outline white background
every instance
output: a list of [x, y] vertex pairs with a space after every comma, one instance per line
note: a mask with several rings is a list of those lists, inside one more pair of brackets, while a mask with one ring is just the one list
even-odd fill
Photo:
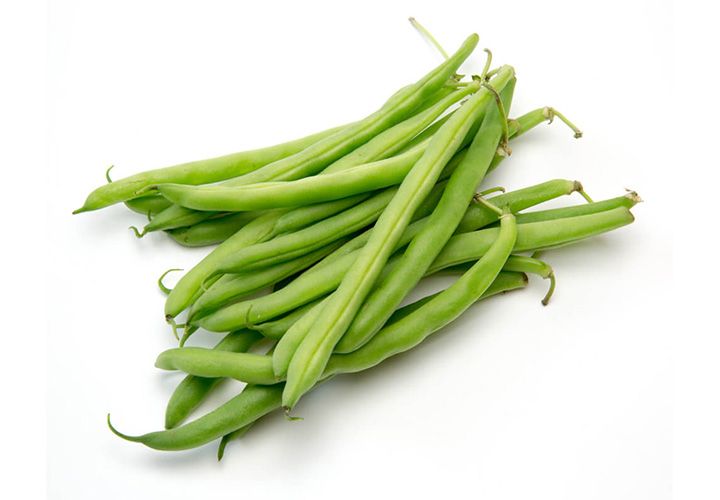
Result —
[[[571, 2], [516, 2], [509, 6], [471, 2], [365, 2], [361, 4], [203, 2], [65, 2], [49, 5], [47, 77], [48, 163], [43, 193], [27, 189], [22, 195], [48, 194], [48, 237], [42, 252], [25, 254], [46, 268], [48, 333], [47, 424], [48, 493], [50, 498], [188, 498], [229, 494], [269, 498], [363, 498], [377, 494], [421, 497], [480, 495], [486, 498], [669, 498], [671, 489], [672, 365], [671, 312], [677, 312], [671, 265], [672, 232], [667, 229], [678, 208], [667, 178], [678, 170], [671, 157], [674, 108], [697, 104], [673, 97], [671, 7], [665, 2], [608, 2], [594, 6]], [[618, 196], [626, 186], [638, 190], [647, 202], [635, 208], [637, 223], [609, 235], [545, 255], [558, 274], [558, 290], [549, 308], [539, 306], [545, 284], [534, 280], [528, 289], [473, 307], [461, 320], [417, 349], [365, 374], [340, 378], [307, 396], [297, 410], [306, 420], [290, 424], [276, 414], [228, 449], [222, 464], [214, 461], [215, 446], [170, 455], [116, 439], [103, 424], [109, 410], [119, 428], [133, 434], [161, 428], [165, 402], [181, 376], [153, 369], [155, 355], [174, 344], [162, 317], [163, 300], [153, 281], [167, 267], [190, 267], [205, 251], [181, 249], [159, 234], [137, 241], [126, 228], [143, 220], [119, 207], [80, 216], [69, 216], [114, 162], [116, 177], [144, 169], [278, 142], [360, 117], [381, 103], [386, 96], [439, 62], [437, 54], [406, 24], [407, 15], [417, 16], [451, 51], [469, 32], [477, 31], [498, 62], [514, 64], [518, 78], [512, 115], [543, 105], [557, 106], [582, 127], [586, 136], [577, 142], [560, 123], [542, 127], [514, 143], [514, 155], [485, 184], [516, 188], [556, 177], [579, 179], [596, 199]], [[479, 50], [465, 68], [469, 74], [483, 66]], [[26, 323], [42, 316], [32, 308], [21, 310]], [[230, 384], [214, 404], [237, 391]]]

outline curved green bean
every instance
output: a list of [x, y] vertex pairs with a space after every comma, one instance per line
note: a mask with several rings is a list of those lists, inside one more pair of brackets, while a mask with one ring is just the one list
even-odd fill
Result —
[[159, 194], [143, 196], [125, 201], [125, 205], [132, 211], [148, 216], [152, 216], [164, 210], [171, 205], [171, 202]]
[[[153, 449], [175, 451], [194, 448], [211, 442], [254, 422], [263, 416], [281, 407], [281, 398], [284, 382], [273, 385], [247, 385], [241, 393], [214, 410], [193, 421], [176, 428], [144, 434], [139, 436], [131, 436], [120, 432], [112, 425], [108, 414], [108, 424], [112, 432], [126, 440], [143, 444]], [[506, 273], [502, 272], [483, 295], [481, 299], [498, 293], [524, 287], [528, 279], [520, 273]], [[389, 324], [395, 324], [392, 317]], [[423, 300], [426, 305], [430, 300]], [[397, 312], [402, 315], [402, 309]]]
[[410, 314], [392, 324], [379, 332], [362, 347], [352, 353], [334, 355], [325, 370], [325, 376], [341, 373], [350, 373], [366, 369], [376, 365], [389, 357], [412, 348], [419, 344], [429, 335], [451, 322], [481, 297], [497, 277], [515, 245], [518, 229], [514, 216], [507, 210], [501, 217], [501, 224], [494, 240], [485, 253], [467, 272], [448, 288]]
[[90, 193], [82, 207], [73, 213], [95, 210], [138, 197], [137, 192], [149, 186], [160, 183], [173, 182], [188, 184], [201, 184], [223, 180], [245, 174], [285, 157], [292, 155], [319, 141], [335, 134], [353, 124], [346, 124], [285, 143], [264, 148], [237, 153], [143, 172], [103, 185]]
[[[165, 429], [174, 428], [187, 418], [193, 410], [197, 408], [207, 395], [222, 379], [199, 377], [192, 375], [187, 375], [175, 389], [167, 405], [165, 415]], [[228, 333], [213, 349], [234, 352], [244, 352], [251, 348], [262, 337], [260, 333], [249, 330], [242, 330]]]
[[[478, 36], [474, 34], [466, 39], [455, 54], [415, 83], [405, 87], [391, 96], [379, 110], [365, 118], [291, 156], [281, 159], [262, 168], [239, 177], [226, 181], [229, 185], [242, 185], [270, 181], [293, 180], [318, 173], [323, 167], [347, 154], [384, 130], [402, 121], [441, 89], [475, 48], [478, 41]], [[188, 217], [192, 210], [174, 205], [167, 209], [172, 216], [162, 213], [149, 225], [144, 228], [144, 232], [150, 231], [149, 226], [158, 229], [169, 229], [180, 226], [170, 224], [174, 218]], [[158, 220], [163, 220], [164, 226], [159, 227]]]
[[[229, 305], [191, 323], [210, 331], [221, 332], [229, 331], [244, 327], [248, 324], [258, 324], [279, 316], [331, 292], [337, 287], [348, 270], [357, 259], [357, 253], [350, 253], [325, 266], [312, 268], [282, 289], [262, 297]], [[626, 208], [622, 207], [598, 213], [561, 219], [555, 219], [519, 225], [515, 252], [562, 246], [627, 225], [633, 221], [633, 216]], [[427, 271], [431, 273], [456, 264], [476, 260], [482, 256], [497, 235], [495, 227], [472, 232], [458, 234], [452, 237]], [[390, 273], [397, 258], [392, 258], [382, 273]]]
[[525, 212], [517, 215], [518, 222], [527, 223], [546, 220], [550, 217], [555, 218], [573, 217], [583, 215], [588, 215], [609, 210], [614, 208], [623, 207], [630, 209], [638, 203], [642, 201], [636, 192], [631, 191], [622, 196], [606, 200], [540, 211]]
[[322, 298], [299, 307], [285, 315], [277, 319], [265, 322], [258, 325], [252, 325], [252, 329], [260, 333], [266, 338], [277, 339], [281, 338], [290, 328], [317, 304], [321, 302]]
[[385, 323], [399, 304], [419, 281], [455, 231], [475, 193], [476, 188], [484, 177], [496, 153], [507, 120], [499, 108], [509, 109], [515, 85], [514, 77], [508, 83], [500, 94], [502, 106], [496, 106], [488, 111], [465, 157], [452, 174], [441, 199], [423, 227], [396, 262], [393, 272], [378, 282], [366, 298], [347, 330], [334, 348], [335, 352], [352, 352], [368, 341]]
[[255, 270], [242, 273], [222, 276], [201, 295], [197, 299], [192, 305], [188, 314], [188, 318], [195, 318], [200, 317], [232, 301], [268, 286], [272, 285], [285, 278], [308, 268], [343, 244], [344, 240], [340, 239], [311, 252], [290, 260]]
[[385, 146], [385, 153], [393, 153], [402, 142], [397, 141], [398, 132], [395, 128], [410, 121], [406, 135], [411, 138], [426, 127], [448, 107], [479, 88], [479, 84], [475, 83], [452, 94], [436, 105], [377, 136], [363, 146], [329, 166], [322, 175], [307, 177], [292, 181], [268, 182], [238, 186], [221, 185], [195, 186], [180, 184], [159, 184], [156, 189], [173, 203], [196, 210], [217, 211], [241, 211], [298, 206], [341, 198], [399, 184], [414, 164], [422, 155], [429, 139], [407, 152], [382, 160], [372, 161], [373, 156], [365, 152], [366, 147], [374, 153], [373, 142], [377, 141]]
[[170, 230], [166, 233], [178, 243], [184, 246], [191, 247], [198, 247], [216, 244], [223, 242], [251, 221], [259, 217], [261, 214], [254, 212], [240, 212], [238, 213], [223, 215], [200, 222], [192, 225]]
[[214, 249], [180, 279], [166, 299], [165, 308], [166, 318], [174, 318], [191, 304], [201, 290], [202, 285], [211, 273], [215, 271], [219, 262], [243, 248], [272, 238], [277, 235], [302, 228], [340, 212], [366, 199], [366, 194], [349, 198], [300, 208], [290, 211], [278, 211], [270, 212], [255, 219], [250, 222]]
[[[433, 137], [423, 156], [402, 182], [396, 195], [379, 218], [366, 244], [360, 252], [357, 259], [323, 309], [322, 313], [295, 353], [288, 369], [287, 383], [283, 392], [283, 406], [292, 408], [304, 393], [312, 387], [321, 375], [334, 346], [346, 330], [381, 271], [419, 203], [424, 199], [438, 179], [443, 168], [456, 152], [481, 111], [487, 106], [490, 96], [486, 88], [482, 88], [465, 102], [439, 130]], [[492, 82], [499, 92], [513, 76], [515, 70], [508, 66], [502, 68]]]

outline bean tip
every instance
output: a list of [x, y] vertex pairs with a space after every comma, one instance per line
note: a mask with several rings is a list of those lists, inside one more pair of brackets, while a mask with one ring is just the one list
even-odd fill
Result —
[[629, 199], [635, 204], [640, 203], [644, 201], [639, 195], [636, 191], [626, 188], [625, 187], [626, 192], [625, 197]]

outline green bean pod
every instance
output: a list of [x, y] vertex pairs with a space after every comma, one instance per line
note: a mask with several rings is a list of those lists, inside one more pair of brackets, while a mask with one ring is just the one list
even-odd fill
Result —
[[178, 243], [184, 246], [191, 247], [198, 247], [216, 244], [223, 242], [251, 221], [259, 217], [261, 214], [254, 212], [240, 212], [238, 213], [223, 215], [200, 222], [192, 225], [170, 230], [166, 233]]
[[160, 450], [173, 451], [195, 448], [212, 441], [253, 422], [268, 413], [280, 407], [283, 384], [273, 385], [247, 385], [242, 392], [216, 409], [197, 419], [178, 427], [162, 431], [153, 432], [139, 436], [130, 436], [119, 432], [112, 425], [108, 414], [108, 424], [113, 433], [126, 440], [141, 443], [151, 448]]
[[217, 211], [235, 211], [258, 210], [299, 206], [338, 199], [399, 184], [424, 152], [424, 147], [417, 147], [399, 155], [386, 159], [353, 167], [343, 171], [308, 177], [292, 181], [280, 182], [269, 182], [240, 186], [213, 185], [209, 186], [190, 186], [178, 184], [162, 184], [156, 187], [162, 195], [174, 203], [196, 210]]
[[[505, 293], [512, 290], [522, 288], [527, 285], [527, 277], [522, 273], [501, 271], [495, 280], [480, 298], [481, 300], [500, 293]], [[437, 292], [403, 307], [395, 311], [388, 321], [385, 327], [386, 328], [414, 312], [443, 292]], [[218, 449], [218, 459], [221, 459], [228, 443], [243, 436], [249, 429], [252, 424], [249, 424], [224, 436], [222, 439]], [[463, 266], [462, 272], [466, 272], [471, 266]], [[322, 380], [327, 380], [332, 377], [327, 377]]]
[[343, 244], [344, 240], [340, 239], [318, 249], [290, 260], [273, 265], [242, 273], [223, 276], [198, 297], [191, 307], [187, 318], [195, 318], [200, 317], [230, 302], [274, 284], [285, 278], [308, 268]]
[[[476, 47], [478, 40], [477, 35], [473, 34], [465, 40], [456, 53], [414, 84], [405, 87], [393, 95], [379, 110], [365, 118], [291, 156], [281, 159], [262, 168], [225, 182], [230, 185], [241, 185], [272, 181], [292, 180], [316, 174], [330, 163], [349, 153], [378, 134], [409, 116], [440, 90], [455, 73], [457, 69]], [[176, 225], [171, 227], [173, 217], [178, 218], [188, 217], [193, 211], [174, 205], [166, 209], [170, 215], [162, 213], [148, 226], [143, 229], [146, 233], [151, 227], [158, 229], [168, 229], [180, 227]], [[164, 227], [158, 227], [158, 219], [163, 221]]]
[[[173, 393], [167, 405], [165, 415], [165, 429], [174, 428], [187, 418], [193, 410], [197, 408], [207, 395], [222, 379], [216, 378], [207, 378], [188, 375], [182, 380]], [[249, 330], [242, 330], [228, 333], [213, 349], [234, 352], [245, 352], [263, 337], [257, 332]]]
[[[399, 187], [396, 195], [379, 218], [366, 244], [360, 252], [356, 261], [323, 309], [322, 313], [295, 353], [289, 367], [287, 381], [283, 394], [283, 405], [291, 409], [302, 395], [313, 386], [320, 376], [335, 345], [344, 333], [382, 270], [396, 243], [407, 226], [416, 208], [434, 186], [446, 164], [458, 150], [467, 134], [492, 97], [486, 88], [482, 88], [465, 102], [439, 130], [433, 137], [424, 154]], [[490, 82], [500, 92], [514, 75], [514, 69], [505, 65]]]
[[170, 182], [188, 184], [201, 184], [219, 181], [242, 175], [303, 150], [309, 146], [333, 135], [353, 124], [349, 124], [333, 128], [285, 143], [264, 148], [237, 153], [143, 172], [103, 185], [90, 193], [82, 207], [73, 213], [95, 210], [138, 197], [137, 192], [151, 185]]
[[269, 239], [280, 234], [300, 229], [313, 223], [331, 216], [359, 203], [368, 196], [359, 195], [350, 198], [304, 207], [290, 211], [278, 211], [270, 212], [251, 221], [232, 236], [214, 249], [180, 279], [166, 299], [165, 308], [166, 318], [174, 318], [191, 304], [201, 290], [202, 285], [211, 273], [215, 271], [219, 262], [243, 248]]
[[[171, 348], [160, 353], [155, 362], [156, 367], [165, 370], [180, 370], [197, 376], [209, 378], [225, 377], [232, 378], [254, 384], [272, 384], [276, 382], [272, 366], [272, 358], [269, 356], [244, 352], [240, 353], [194, 347]], [[207, 360], [206, 352], [213, 352], [214, 354], [211, 360]]]
[[[263, 416], [281, 407], [281, 398], [284, 382], [273, 385], [247, 385], [241, 393], [214, 410], [193, 421], [178, 427], [162, 431], [153, 432], [138, 436], [131, 436], [120, 432], [112, 425], [108, 415], [108, 424], [112, 432], [126, 440], [143, 444], [148, 447], [159, 450], [176, 451], [194, 448], [211, 442], [254, 422]], [[519, 273], [501, 273], [480, 299], [499, 293], [524, 287], [528, 279]], [[391, 317], [390, 324], [395, 321]], [[402, 309], [397, 312], [402, 315]]]
[[[620, 207], [593, 214], [539, 222], [529, 223], [519, 225], [517, 240], [513, 252], [546, 250], [563, 246], [625, 226], [633, 222], [634, 218], [631, 212], [625, 207]], [[497, 236], [498, 228], [488, 228], [480, 231], [458, 234], [451, 239], [427, 271], [432, 272], [460, 263], [475, 260], [486, 251]]]
[[642, 200], [637, 193], [631, 191], [622, 196], [606, 200], [565, 207], [546, 210], [522, 213], [517, 215], [518, 222], [527, 223], [546, 220], [549, 218], [562, 218], [593, 214], [609, 210], [615, 208], [624, 207], [628, 209], [633, 207]]
[[425, 272], [455, 231], [475, 193], [476, 186], [480, 184], [496, 154], [506, 123], [505, 110], [509, 109], [516, 81], [513, 77], [499, 95], [501, 106], [491, 105], [465, 157], [452, 174], [441, 199], [422, 229], [412, 240], [395, 265], [393, 273], [378, 281], [374, 288], [367, 297], [345, 333], [333, 349], [340, 353], [354, 351], [369, 340], [385, 323], [400, 303], [422, 278]]
[[164, 210], [171, 205], [171, 202], [159, 194], [143, 196], [125, 201], [125, 205], [132, 211], [148, 216], [152, 216]]
[[[217, 211], [234, 211], [255, 210], [296, 206], [328, 201], [399, 184], [424, 151], [426, 143], [422, 143], [403, 154], [382, 160], [373, 160], [378, 156], [387, 157], [405, 144], [401, 138], [409, 140], [426, 127], [451, 105], [478, 89], [481, 85], [474, 83], [451, 94], [434, 106], [380, 134], [359, 148], [327, 167], [322, 175], [302, 178], [294, 181], [260, 183], [238, 186], [223, 185], [193, 186], [181, 184], [159, 184], [156, 189], [173, 203], [196, 210]], [[403, 131], [395, 130], [402, 125], [406, 125]], [[375, 141], [382, 146], [376, 148]]]
[[[210, 331], [223, 332], [245, 327], [248, 323], [257, 324], [277, 317], [333, 291], [357, 259], [357, 253], [350, 253], [325, 266], [311, 269], [283, 288], [266, 296], [229, 305], [197, 320], [192, 324]], [[523, 224], [519, 225], [515, 252], [562, 246], [624, 226], [634, 221], [632, 215], [624, 206], [612, 210], [588, 215]], [[476, 260], [482, 256], [497, 235], [495, 228], [453, 235], [428, 270], [427, 274], [464, 262]], [[386, 264], [382, 277], [391, 272], [397, 258], [393, 258]]]
[[389, 357], [415, 347], [431, 334], [454, 320], [483, 295], [498, 275], [514, 247], [518, 231], [514, 216], [506, 211], [501, 217], [501, 224], [494, 240], [485, 253], [466, 273], [448, 288], [410, 314], [392, 324], [379, 332], [361, 348], [349, 354], [337, 354], [332, 357], [327, 366], [325, 376], [341, 373], [349, 373], [363, 370], [376, 365]]
[[[252, 329], [260, 333], [266, 338], [277, 339], [281, 338], [290, 328], [317, 304], [321, 302], [322, 298], [302, 306], [277, 319], [265, 322], [258, 325], [252, 325]], [[278, 352], [276, 347], [275, 352]]]

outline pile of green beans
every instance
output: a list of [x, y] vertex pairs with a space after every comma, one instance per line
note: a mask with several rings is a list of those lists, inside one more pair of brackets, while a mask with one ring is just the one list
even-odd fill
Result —
[[[503, 65], [493, 69], [490, 50], [482, 73], [466, 78], [457, 72], [479, 43], [474, 33], [451, 55], [421, 78], [397, 91], [373, 113], [354, 122], [269, 147], [142, 172], [114, 181], [93, 190], [76, 213], [88, 212], [120, 203], [150, 219], [137, 236], [160, 230], [182, 246], [212, 248], [198, 264], [183, 274], [172, 289], [164, 284], [165, 272], [157, 282], [167, 296], [163, 314], [180, 343], [158, 354], [157, 368], [186, 373], [167, 403], [164, 430], [136, 436], [121, 433], [107, 420], [116, 435], [158, 450], [187, 450], [220, 439], [218, 458], [222, 457], [229, 442], [244, 435], [259, 418], [282, 408], [288, 416], [309, 390], [338, 375], [365, 370], [412, 348], [466, 312], [476, 302], [527, 286], [529, 274], [548, 280], [549, 288], [541, 303], [546, 306], [555, 289], [555, 272], [539, 253], [606, 233], [634, 222], [631, 210], [641, 199], [635, 192], [594, 202], [577, 180], [555, 179], [510, 191], [485, 184], [485, 177], [511, 155], [516, 139], [542, 123], [560, 119], [580, 138], [582, 132], [555, 108], [541, 107], [514, 118], [509, 117], [517, 80], [513, 66]], [[203, 416], [188, 421], [201, 403], [227, 378], [247, 383], [238, 395]], [[426, 277], [440, 272], [457, 277], [448, 288], [401, 307]], [[582, 203], [533, 211], [537, 205], [575, 193], [582, 195]], [[186, 345], [195, 332], [220, 338], [213, 349]]]

